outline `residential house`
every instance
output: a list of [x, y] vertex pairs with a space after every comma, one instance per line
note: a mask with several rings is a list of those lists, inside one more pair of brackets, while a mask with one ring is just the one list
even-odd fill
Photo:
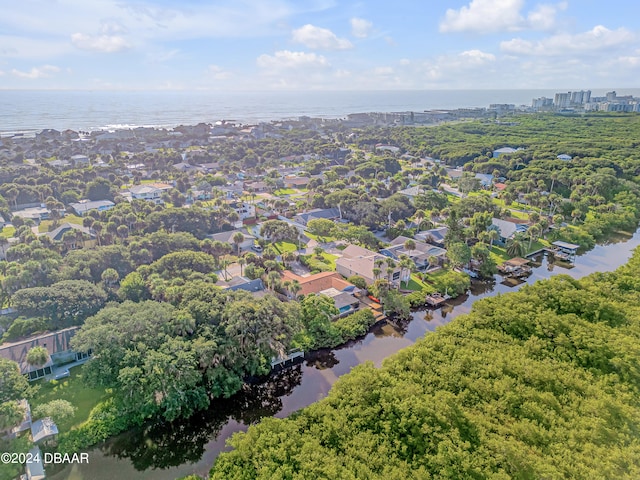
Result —
[[46, 417], [31, 423], [31, 431], [32, 441], [36, 444], [47, 444], [56, 440], [58, 433], [58, 428], [54, 421], [50, 417]]
[[255, 205], [246, 202], [242, 202], [238, 201], [239, 202], [231, 202], [228, 206], [232, 209], [237, 213], [240, 222], [246, 219], [251, 218], [255, 218], [256, 212]]
[[[91, 354], [91, 352], [77, 352], [72, 349], [70, 345], [70, 341], [80, 327], [71, 327], [52, 333], [48, 333], [11, 343], [6, 343], [0, 346], [0, 356], [7, 359], [18, 363], [21, 373], [27, 376], [30, 381], [52, 374], [54, 365], [76, 361], [86, 360]], [[41, 346], [47, 349], [50, 357], [48, 362], [41, 366], [32, 366], [27, 363], [26, 358], [28, 352], [32, 347]]]
[[284, 177], [283, 182], [285, 188], [305, 188], [308, 184], [311, 178], [307, 177], [294, 177]]
[[30, 207], [19, 210], [12, 212], [12, 215], [25, 219], [29, 219], [33, 220], [38, 225], [42, 220], [46, 220], [50, 218], [51, 211], [43, 206], [39, 207]]
[[228, 290], [231, 291], [243, 290], [251, 293], [262, 292], [266, 289], [261, 279], [250, 280], [243, 277], [237, 277], [232, 280], [237, 280], [232, 285], [228, 287]]
[[512, 221], [495, 218], [493, 217], [491, 226], [489, 226], [489, 229], [494, 229], [499, 233], [500, 237], [496, 243], [503, 245], [518, 232], [526, 232], [528, 228], [526, 224], [521, 223], [517, 223]]
[[244, 186], [245, 190], [255, 192], [253, 193], [258, 193], [265, 192], [269, 190], [269, 185], [266, 183], [262, 181], [255, 181], [251, 182], [245, 182]]
[[446, 250], [442, 248], [411, 238], [415, 244], [415, 248], [411, 250], [405, 249], [405, 243], [410, 238], [403, 236], [398, 236], [392, 241], [390, 246], [380, 251], [380, 253], [393, 259], [398, 261], [402, 255], [405, 255], [413, 261], [418, 270], [425, 270], [432, 266], [430, 260], [436, 259], [437, 264], [442, 264], [446, 258]]
[[75, 167], [79, 167], [88, 166], [90, 162], [89, 156], [80, 154], [77, 154], [72, 156], [71, 155], [70, 160], [71, 164]]
[[129, 193], [128, 197], [131, 199], [139, 199], [152, 202], [156, 204], [160, 204], [164, 203], [162, 199], [162, 194], [167, 191], [173, 188], [171, 185], [159, 183], [150, 184], [136, 185], [129, 188], [128, 193]]
[[407, 197], [413, 202], [414, 199], [425, 191], [423, 186], [422, 186], [416, 185], [418, 186], [412, 186], [397, 192], [398, 193]]
[[507, 154], [511, 154], [517, 152], [518, 150], [514, 148], [510, 147], [503, 147], [493, 151], [493, 158], [497, 158], [502, 155]]
[[476, 173], [475, 178], [479, 180], [480, 184], [483, 188], [488, 188], [492, 186], [493, 180], [493, 175], [491, 174], [487, 174]]
[[95, 201], [87, 200], [81, 200], [80, 202], [74, 203], [70, 203], [69, 205], [74, 211], [77, 215], [81, 216], [85, 216], [88, 212], [92, 210], [105, 211], [109, 210], [115, 206], [115, 203], [109, 200], [99, 200]]
[[[48, 236], [51, 240], [55, 242], [59, 242], [63, 241], [65, 234], [70, 231], [78, 231], [82, 232], [85, 237], [89, 240], [95, 239], [96, 236], [94, 232], [90, 229], [81, 225], [66, 222], [52, 231], [41, 234], [41, 236]], [[74, 237], [73, 241], [69, 242], [68, 247], [70, 249], [74, 249], [78, 247], [77, 242]]]
[[248, 234], [239, 230], [233, 230], [214, 234], [208, 236], [211, 240], [231, 244], [235, 248], [237, 248], [233, 240], [234, 235], [241, 232], [244, 238], [243, 242], [239, 244], [241, 251], [250, 249], [254, 244], [256, 237]]
[[320, 209], [318, 208], [309, 211], [305, 213], [301, 213], [295, 216], [294, 219], [295, 222], [300, 224], [306, 226], [310, 220], [317, 219], [321, 219], [336, 220], [341, 217], [339, 208]]
[[[387, 263], [392, 261], [383, 255], [355, 245], [348, 245], [342, 252], [342, 256], [336, 260], [336, 271], [346, 278], [355, 275], [363, 277], [368, 285], [373, 284], [376, 279], [380, 279], [389, 278], [392, 284], [399, 285], [399, 281], [408, 281], [408, 276], [407, 272], [403, 272], [407, 278], [401, 278], [402, 270], [398, 265], [394, 266], [390, 279], [386, 271]], [[380, 260], [384, 262], [380, 267], [376, 267], [376, 260]], [[381, 272], [377, 275], [374, 272], [375, 268], [380, 268]]]
[[359, 299], [353, 295], [359, 291], [354, 285], [347, 281], [337, 272], [322, 272], [304, 277], [287, 270], [282, 273], [282, 281], [297, 281], [300, 287], [298, 295], [320, 294], [325, 295], [333, 299], [336, 307], [340, 312], [339, 316], [347, 315], [358, 310], [359, 306]]
[[440, 247], [444, 247], [445, 242], [445, 238], [449, 227], [444, 226], [427, 230], [420, 232], [415, 235], [415, 239]]

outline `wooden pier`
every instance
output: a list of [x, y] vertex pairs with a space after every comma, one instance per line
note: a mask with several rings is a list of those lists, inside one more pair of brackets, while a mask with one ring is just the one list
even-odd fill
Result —
[[425, 303], [429, 306], [434, 308], [438, 308], [444, 304], [446, 300], [445, 296], [444, 296], [439, 293], [432, 293], [434, 294], [427, 295], [425, 299]]
[[276, 358], [272, 359], [271, 364], [271, 369], [278, 368], [284, 368], [292, 365], [296, 363], [296, 361], [300, 360], [304, 358], [304, 352], [300, 349], [295, 349], [288, 352], [287, 356], [283, 358]]

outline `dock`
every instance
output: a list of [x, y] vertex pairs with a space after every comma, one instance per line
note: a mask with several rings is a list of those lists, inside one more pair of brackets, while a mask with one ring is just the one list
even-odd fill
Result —
[[532, 269], [529, 265], [529, 260], [525, 258], [516, 257], [506, 261], [502, 264], [497, 267], [499, 272], [503, 275], [510, 277], [521, 278], [529, 275], [532, 273]]
[[290, 351], [285, 357], [281, 358], [276, 358], [272, 359], [271, 364], [271, 369], [278, 368], [284, 368], [292, 365], [296, 363], [296, 361], [300, 360], [304, 358], [304, 352], [300, 349], [294, 349]]
[[425, 299], [426, 304], [431, 307], [436, 308], [440, 307], [443, 303], [444, 304], [446, 300], [445, 296], [444, 296], [439, 293], [432, 293], [434, 294], [427, 295]]

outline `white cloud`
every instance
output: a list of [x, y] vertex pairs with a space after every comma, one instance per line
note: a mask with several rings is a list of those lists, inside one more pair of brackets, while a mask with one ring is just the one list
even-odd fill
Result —
[[593, 55], [605, 50], [611, 50], [631, 43], [638, 38], [634, 33], [624, 28], [610, 30], [603, 26], [599, 25], [589, 31], [573, 35], [566, 33], [555, 35], [535, 42], [517, 38], [507, 41], [501, 42], [500, 47], [502, 51], [510, 54], [544, 56], [558, 56], [576, 54]]
[[207, 71], [211, 77], [215, 80], [226, 80], [232, 77], [232, 73], [228, 71], [217, 65], [212, 64], [208, 67]]
[[12, 75], [20, 78], [31, 79], [37, 79], [50, 77], [51, 75], [59, 72], [60, 68], [56, 66], [50, 65], [44, 65], [40, 67], [33, 67], [30, 71], [26, 72], [15, 69], [11, 71]]
[[369, 36], [371, 32], [373, 27], [373, 23], [365, 19], [353, 17], [350, 21], [353, 36], [359, 38], [365, 38]]
[[349, 40], [338, 37], [330, 30], [309, 24], [307, 24], [302, 27], [292, 31], [292, 39], [294, 42], [302, 44], [309, 48], [327, 50], [342, 50], [352, 48], [353, 46]]
[[468, 6], [463, 6], [459, 10], [451, 9], [447, 9], [444, 20], [440, 24], [440, 32], [462, 32], [466, 31], [484, 33], [518, 28], [522, 21], [522, 17], [520, 12], [524, 5], [524, 0], [472, 0]]
[[458, 10], [449, 8], [440, 24], [440, 32], [460, 32], [489, 33], [506, 31], [533, 30], [552, 30], [556, 25], [556, 17], [558, 12], [566, 9], [568, 4], [564, 1], [556, 4], [538, 4], [525, 16], [522, 12], [525, 4], [524, 0], [472, 0], [468, 6], [463, 6]]
[[480, 51], [480, 50], [475, 49], [473, 50], [465, 51], [459, 54], [459, 59], [475, 64], [485, 64], [489, 62], [493, 62], [497, 59], [493, 54]]
[[314, 53], [300, 52], [295, 52], [287, 50], [277, 51], [274, 55], [262, 54], [257, 59], [257, 65], [261, 68], [271, 70], [289, 69], [310, 68], [325, 68], [329, 66], [329, 63], [325, 57]]
[[89, 35], [81, 33], [73, 33], [71, 37], [72, 44], [79, 49], [105, 53], [113, 53], [129, 49], [131, 46], [124, 37], [117, 35], [110, 35], [106, 34], [96, 35]]

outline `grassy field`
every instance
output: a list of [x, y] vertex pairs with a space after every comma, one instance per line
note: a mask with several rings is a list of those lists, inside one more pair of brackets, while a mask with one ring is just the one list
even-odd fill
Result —
[[0, 237], [9, 238], [13, 237], [13, 236], [15, 232], [15, 227], [11, 226], [5, 226], [0, 232]]
[[[58, 225], [61, 225], [65, 223], [70, 223], [80, 225], [82, 226], [83, 218], [76, 215], [71, 214], [67, 214], [64, 218], [58, 221]], [[38, 231], [41, 233], [45, 233], [49, 231], [52, 224], [53, 224], [53, 220], [43, 220], [38, 227]]]
[[298, 193], [299, 193], [299, 191], [295, 189], [288, 188], [288, 189], [283, 188], [273, 191], [274, 195], [280, 196], [291, 195]]
[[403, 283], [401, 284], [401, 288], [405, 290], [420, 291], [426, 288], [428, 288], [427, 285], [413, 274], [412, 274], [409, 282], [407, 286]]
[[287, 252], [293, 252], [297, 250], [298, 249], [298, 245], [290, 242], [278, 242], [274, 244], [276, 251], [280, 254]]
[[109, 397], [109, 393], [106, 390], [87, 387], [83, 382], [82, 367], [81, 365], [70, 370], [71, 375], [63, 380], [49, 382], [42, 380], [35, 383], [40, 387], [36, 395], [30, 402], [32, 410], [39, 405], [56, 399], [67, 400], [77, 409], [74, 416], [58, 423], [58, 428], [61, 433], [69, 430], [80, 425], [88, 419], [90, 411], [99, 403]]

